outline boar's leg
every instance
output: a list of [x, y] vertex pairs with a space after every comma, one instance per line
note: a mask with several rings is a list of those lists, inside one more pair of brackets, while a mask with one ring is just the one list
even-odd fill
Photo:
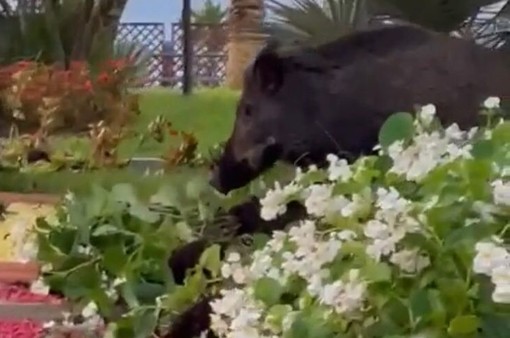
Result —
[[[245, 234], [264, 233], [269, 235], [275, 230], [282, 230], [288, 224], [303, 218], [306, 214], [306, 210], [299, 202], [292, 202], [288, 204], [286, 213], [271, 221], [266, 221], [260, 218], [260, 203], [256, 197], [252, 197], [249, 201], [234, 207], [229, 210], [229, 215], [233, 216], [238, 225], [233, 236], [239, 236]], [[168, 260], [168, 264], [173, 275], [175, 283], [183, 285], [187, 270], [191, 269], [197, 265], [201, 255], [212, 243], [206, 239], [200, 239], [184, 245], [173, 252]], [[227, 243], [219, 243], [221, 248], [221, 259], [223, 259]]]
[[199, 337], [203, 331], [208, 331], [206, 338], [218, 338], [213, 332], [209, 330], [210, 327], [210, 316], [212, 309], [209, 303], [212, 299], [210, 296], [202, 297], [197, 303], [196, 303], [183, 312], [175, 321], [171, 327], [170, 332], [162, 338], [190, 338]]

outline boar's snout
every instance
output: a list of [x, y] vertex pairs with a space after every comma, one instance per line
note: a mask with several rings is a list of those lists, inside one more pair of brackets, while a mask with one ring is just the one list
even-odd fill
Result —
[[262, 143], [257, 144], [242, 151], [237, 151], [232, 147], [231, 143], [227, 143], [223, 153], [219, 160], [214, 163], [211, 167], [209, 181], [210, 185], [222, 194], [226, 194], [231, 191], [240, 188], [244, 186], [257, 177], [264, 171], [273, 165], [277, 161], [280, 151], [275, 139], [270, 137]]
[[222, 157], [220, 161], [211, 166], [209, 176], [209, 184], [220, 193], [227, 194], [231, 191], [244, 186], [256, 176], [255, 172], [249, 167], [245, 161], [239, 162], [234, 162]]

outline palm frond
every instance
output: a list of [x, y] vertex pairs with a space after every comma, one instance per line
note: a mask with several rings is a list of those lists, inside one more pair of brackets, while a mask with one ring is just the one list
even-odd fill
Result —
[[339, 37], [349, 33], [367, 24], [368, 20], [368, 16], [366, 4], [366, 0], [328, 0], [324, 1], [316, 0], [294, 0], [291, 4], [278, 0], [268, 0], [266, 5], [270, 15], [270, 18], [267, 24], [266, 29], [269, 34], [278, 40], [306, 45], [316, 45], [331, 41]]

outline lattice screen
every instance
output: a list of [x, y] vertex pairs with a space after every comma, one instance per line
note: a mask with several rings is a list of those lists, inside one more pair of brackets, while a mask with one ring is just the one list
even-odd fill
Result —
[[162, 79], [163, 67], [163, 43], [165, 39], [164, 23], [124, 23], [119, 26], [116, 40], [123, 41], [137, 42], [144, 46], [151, 55], [151, 59], [149, 67], [149, 77], [145, 84], [146, 86], [159, 85]]
[[[191, 35], [191, 43], [193, 51], [192, 73], [194, 85], [203, 86], [218, 86], [223, 82], [225, 77], [227, 34], [227, 29], [226, 25], [203, 24], [192, 24]], [[178, 22], [171, 25], [171, 39], [173, 46], [173, 54], [167, 58], [171, 59], [168, 71], [171, 75], [168, 80], [168, 85], [177, 86], [182, 85], [183, 64], [184, 60], [183, 49], [184, 42], [182, 25]]]

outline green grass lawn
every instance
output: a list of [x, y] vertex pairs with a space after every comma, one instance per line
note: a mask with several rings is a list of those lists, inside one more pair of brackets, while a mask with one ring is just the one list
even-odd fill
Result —
[[[231, 132], [238, 93], [223, 88], [211, 89], [198, 89], [189, 97], [182, 96], [179, 92], [161, 88], [142, 90], [140, 101], [141, 114], [134, 123], [133, 127], [138, 130], [144, 130], [150, 122], [159, 115], [166, 117], [178, 129], [194, 133], [199, 142], [199, 151], [205, 151], [213, 145], [226, 139]], [[7, 191], [60, 193], [69, 189], [74, 190], [84, 190], [94, 182], [106, 186], [110, 186], [116, 183], [128, 182], [133, 183], [142, 189], [154, 191], [161, 181], [168, 181], [180, 183], [186, 181], [186, 177], [203, 173], [204, 169], [179, 168], [163, 177], [153, 177], [141, 178], [139, 174], [126, 169], [108, 170], [103, 170], [95, 172], [79, 173], [61, 172], [42, 174], [0, 173], [0, 190]], [[120, 156], [161, 156], [168, 144], [162, 145], [155, 142], [147, 142], [141, 147], [137, 149], [138, 143], [136, 139], [127, 139], [120, 148]], [[85, 139], [77, 137], [59, 137], [56, 141], [57, 147], [77, 151], [87, 151], [87, 143]]]
[[[192, 96], [186, 97], [177, 91], [163, 88], [141, 89], [140, 106], [141, 114], [134, 123], [133, 128], [138, 131], [144, 131], [150, 122], [160, 114], [172, 122], [175, 128], [189, 132], [193, 132], [199, 141], [199, 151], [205, 151], [213, 145], [226, 139], [230, 133], [233, 125], [235, 107], [239, 93], [224, 88], [204, 89], [197, 89]], [[138, 139], [127, 139], [120, 147], [119, 152], [121, 156], [161, 156], [169, 144], [159, 144], [154, 141], [148, 141], [139, 148]], [[62, 148], [77, 152], [88, 152], [87, 140], [82, 137], [67, 137], [58, 137], [56, 144], [58, 148]]]

